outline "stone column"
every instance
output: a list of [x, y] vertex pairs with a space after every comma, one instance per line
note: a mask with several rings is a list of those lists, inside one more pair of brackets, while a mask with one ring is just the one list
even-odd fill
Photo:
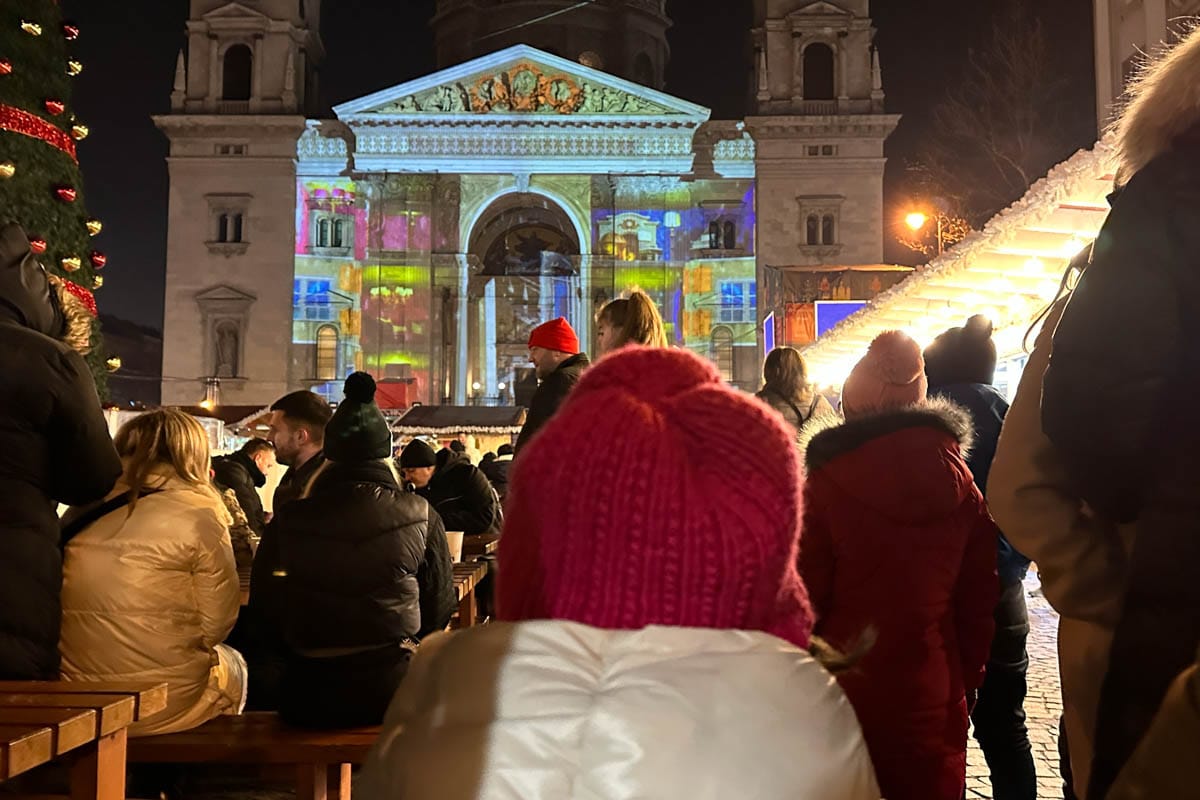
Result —
[[792, 30], [793, 42], [793, 65], [791, 98], [793, 103], [800, 104], [804, 98], [804, 84], [803, 51], [804, 42], [802, 31]]
[[218, 39], [214, 36], [209, 36], [209, 47], [208, 80], [209, 86], [205, 103], [206, 110], [216, 111], [219, 101], [223, 94], [223, 88], [221, 84], [221, 75]]

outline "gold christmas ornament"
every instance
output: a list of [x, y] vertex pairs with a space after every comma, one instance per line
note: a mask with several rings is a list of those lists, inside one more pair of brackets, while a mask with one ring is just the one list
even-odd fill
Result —
[[42, 27], [38, 24], [30, 21], [22, 20], [21, 25], [21, 29], [28, 34], [35, 36], [40, 36], [42, 33]]
[[6, 161], [4, 162], [0, 162], [0, 179], [9, 179], [16, 173], [16, 165], [10, 161]]
[[86, 221], [87, 230], [91, 236], [97, 235], [102, 231], [103, 225], [100, 220], [93, 218]]
[[82, 124], [76, 124], [71, 129], [73, 137], [77, 140], [81, 141], [89, 135], [89, 131], [88, 127]]
[[100, 289], [104, 285], [104, 281], [103, 277], [99, 275], [95, 275], [93, 281], [93, 289]]
[[122, 359], [118, 356], [112, 356], [106, 360], [106, 366], [109, 372], [115, 372], [122, 368]]
[[80, 258], [76, 256], [72, 256], [70, 257], [64, 257], [61, 261], [62, 268], [68, 272], [74, 272], [79, 270], [82, 266], [82, 262]]
[[83, 64], [79, 61], [71, 58], [67, 63], [67, 74], [71, 76], [78, 76], [83, 70]]

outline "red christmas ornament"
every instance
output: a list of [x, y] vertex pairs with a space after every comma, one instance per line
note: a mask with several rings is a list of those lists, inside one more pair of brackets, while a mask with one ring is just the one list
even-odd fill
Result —
[[76, 26], [65, 22], [62, 26], [62, 31], [65, 38], [70, 41], [78, 38], [80, 34], [80, 29]]
[[51, 123], [35, 115], [9, 105], [0, 104], [0, 130], [7, 130], [40, 140], [64, 152], [77, 162], [75, 144], [70, 135]]
[[55, 193], [59, 200], [63, 202], [70, 203], [75, 201], [77, 196], [76, 190], [73, 187], [65, 186], [56, 189]]
[[96, 270], [103, 269], [106, 264], [107, 258], [105, 254], [99, 251], [93, 250], [90, 255], [91, 263]]
[[0, 75], [7, 75], [12, 73], [13, 69], [11, 61], [7, 59], [0, 58]]
[[54, 115], [62, 114], [65, 110], [65, 105], [62, 101], [54, 99], [47, 99], [44, 104], [45, 107], [48, 112]]
[[46, 252], [47, 248], [47, 241], [40, 237], [36, 236], [30, 239], [30, 248], [32, 253], [40, 255]]

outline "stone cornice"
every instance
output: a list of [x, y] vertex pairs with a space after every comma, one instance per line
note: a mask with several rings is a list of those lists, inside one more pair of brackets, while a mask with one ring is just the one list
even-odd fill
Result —
[[152, 116], [152, 121], [170, 137], [234, 135], [246, 135], [248, 129], [256, 135], [260, 132], [276, 135], [293, 135], [298, 139], [305, 129], [307, 121], [302, 115], [232, 115], [210, 114], [169, 114]]
[[772, 139], [794, 139], [806, 136], [838, 136], [851, 137], [862, 136], [886, 138], [893, 132], [901, 119], [901, 115], [883, 114], [861, 114], [855, 115], [801, 116], [769, 116], [747, 117], [746, 127], [757, 141]]

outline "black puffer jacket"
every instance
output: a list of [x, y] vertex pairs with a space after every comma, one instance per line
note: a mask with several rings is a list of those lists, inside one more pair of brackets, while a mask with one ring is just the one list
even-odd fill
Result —
[[245, 514], [249, 525], [255, 534], [261, 536], [265, 527], [264, 512], [261, 500], [255, 488], [265, 486], [266, 478], [255, 462], [243, 452], [239, 451], [226, 456], [214, 458], [212, 462], [215, 483], [223, 489], [232, 489], [237, 497], [238, 503]]
[[54, 338], [63, 334], [64, 321], [43, 270], [31, 256], [26, 236], [16, 224], [0, 228], [0, 377], [0, 471], [0, 680], [56, 679], [59, 667], [58, 643], [61, 614], [60, 597], [62, 575], [56, 503], [84, 505], [106, 496], [122, 470], [110, 438], [90, 372], [81, 356]]
[[428, 485], [416, 491], [433, 506], [445, 525], [445, 530], [461, 531], [468, 535], [487, 533], [499, 525], [500, 515], [498, 497], [486, 476], [463, 455], [444, 449], [437, 453], [437, 470]]
[[589, 357], [582, 352], [563, 361], [556, 370], [541, 381], [533, 396], [524, 425], [519, 435], [515, 448], [517, 454], [530, 441], [536, 432], [552, 418], [582, 375], [583, 371], [590, 365]]
[[310, 496], [281, 507], [265, 532], [252, 570], [251, 601], [254, 616], [282, 634], [285, 647], [292, 652], [366, 648], [396, 643], [444, 628], [456, 609], [449, 549], [441, 521], [422, 498], [398, 488], [387, 465], [368, 462], [357, 464], [329, 464], [316, 481]]

